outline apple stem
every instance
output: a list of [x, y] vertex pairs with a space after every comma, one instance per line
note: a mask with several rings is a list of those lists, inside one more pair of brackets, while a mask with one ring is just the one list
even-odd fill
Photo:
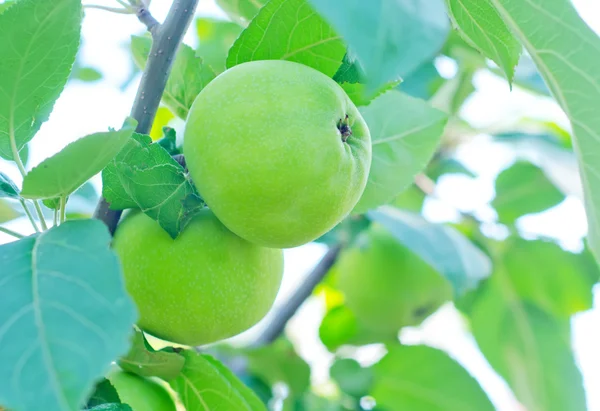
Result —
[[344, 119], [341, 119], [338, 123], [338, 129], [340, 132], [342, 137], [342, 141], [345, 143], [352, 134], [352, 130], [350, 125], [349, 122], [349, 116], [346, 114]]

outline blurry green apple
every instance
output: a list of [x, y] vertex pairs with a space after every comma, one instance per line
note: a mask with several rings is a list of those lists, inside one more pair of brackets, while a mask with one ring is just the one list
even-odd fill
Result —
[[176, 411], [176, 406], [171, 396], [164, 388], [154, 381], [129, 373], [119, 370], [114, 370], [107, 377], [110, 382], [116, 390], [122, 403], [129, 405], [133, 411]]
[[184, 139], [184, 155], [193, 180], [202, 196], [218, 218], [233, 232], [249, 241], [265, 246], [281, 248], [297, 246], [312, 241], [331, 229], [351, 211], [361, 196], [367, 181], [371, 160], [371, 143], [368, 127], [357, 109], [339, 85], [329, 77], [307, 66], [287, 61], [254, 61], [236, 66], [223, 73], [205, 87], [195, 101], [188, 116]]
[[343, 251], [335, 267], [338, 277], [338, 286], [345, 296], [345, 303], [356, 316], [358, 320], [370, 329], [382, 333], [397, 333], [401, 327], [417, 325], [439, 308], [442, 304], [452, 298], [452, 289], [450, 283], [422, 259], [403, 246], [382, 227], [375, 225], [360, 238], [356, 247]]
[[205, 209], [192, 219], [180, 235], [174, 240], [154, 220], [142, 213], [135, 213], [125, 218], [118, 228], [112, 244], [121, 260], [127, 289], [136, 303], [140, 315], [139, 326], [152, 335], [170, 341], [186, 345], [200, 345], [210, 343], [236, 335], [246, 330], [263, 318], [273, 304], [281, 282], [283, 269], [282, 250], [265, 248], [251, 243], [230, 232], [209, 210]]

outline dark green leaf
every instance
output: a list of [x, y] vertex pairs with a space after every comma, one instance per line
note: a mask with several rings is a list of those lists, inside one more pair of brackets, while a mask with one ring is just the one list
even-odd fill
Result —
[[206, 65], [207, 64], [218, 74], [222, 72], [226, 69], [226, 59], [229, 50], [243, 29], [237, 24], [231, 22], [202, 17], [196, 20], [196, 29], [199, 40], [199, 45], [196, 51], [196, 55], [202, 58]]
[[415, 99], [398, 91], [390, 91], [374, 100], [370, 105], [360, 110], [370, 129], [373, 148], [373, 157], [368, 182], [364, 192], [353, 212], [361, 213], [391, 201], [412, 183], [416, 175], [423, 170], [435, 152], [447, 120], [447, 116], [423, 101]]
[[205, 205], [180, 164], [175, 161], [159, 144], [151, 144], [150, 137], [135, 133], [125, 147], [104, 170], [102, 174], [103, 188], [103, 195], [110, 204], [111, 209], [139, 208], [146, 214], [157, 221], [172, 237], [176, 237], [198, 210], [202, 209]]
[[62, 197], [70, 194], [103, 169], [127, 143], [134, 130], [136, 124], [135, 120], [131, 119], [120, 131], [112, 131], [88, 135], [68, 145], [58, 153], [42, 162], [25, 176], [21, 195], [26, 198], [45, 198]]
[[0, 198], [12, 198], [16, 199], [20, 198], [19, 191], [18, 187], [15, 184], [6, 174], [0, 172]]
[[[178, 116], [185, 120], [189, 110], [196, 97], [205, 86], [216, 77], [215, 72], [207, 65], [203, 63], [202, 59], [196, 56], [194, 50], [185, 44], [180, 44], [177, 54], [162, 97], [163, 102]], [[143, 70], [152, 46], [152, 41], [149, 37], [132, 36], [131, 45], [132, 52], [135, 62]]]
[[109, 247], [111, 238], [105, 225], [99, 220], [69, 221], [44, 233], [0, 246], [0, 329], [3, 333], [0, 343], [0, 403], [9, 409], [22, 410], [37, 410], [42, 403], [45, 410], [76, 410], [84, 403], [94, 384], [103, 374], [114, 359], [127, 351], [133, 323], [136, 319], [135, 305], [125, 290], [118, 258]]
[[21, 0], [0, 14], [0, 92], [0, 158], [13, 159], [12, 146], [19, 150], [36, 134], [42, 123], [48, 119], [56, 100], [65, 86], [78, 49], [82, 16], [81, 0]]
[[233, 20], [244, 26], [246, 26], [256, 15], [262, 6], [267, 3], [268, 0], [216, 0], [217, 5], [226, 12], [229, 17]]
[[333, 77], [334, 80], [339, 83], [363, 83], [366, 81], [366, 77], [364, 71], [355, 56], [349, 52], [347, 52], [343, 59], [342, 64]]
[[566, 197], [546, 176], [543, 171], [536, 166], [528, 162], [518, 162], [498, 175], [495, 185], [496, 195], [491, 204], [496, 209], [500, 222], [507, 224], [513, 224], [515, 220], [524, 215], [543, 211], [557, 205]]
[[118, 360], [118, 363], [123, 370], [145, 377], [158, 377], [162, 379], [167, 380], [177, 377], [183, 368], [185, 360], [184, 357], [176, 353], [165, 350], [155, 351], [147, 342], [142, 332], [136, 331], [134, 335], [132, 345], [128, 354]]
[[443, 45], [449, 30], [449, 24], [443, 0], [379, 0], [375, 2], [367, 2], [360, 0], [309, 0], [316, 10], [330, 22], [337, 32], [343, 36], [349, 46], [356, 54], [367, 75], [370, 93], [378, 89], [385, 84], [410, 74], [419, 66], [436, 55]]
[[503, 69], [507, 79], [511, 84], [514, 74], [515, 66], [517, 65], [522, 48], [521, 44], [513, 35], [489, 0], [446, 0], [449, 9], [449, 13], [460, 34], [470, 45], [474, 46]]
[[177, 392], [182, 403], [188, 410], [199, 409], [247, 410], [252, 411], [266, 411], [266, 407], [250, 388], [246, 386], [228, 369], [209, 355], [203, 355], [187, 350], [181, 353], [185, 358], [185, 365], [180, 376], [169, 382], [172, 388]]
[[112, 403], [115, 404], [120, 404], [121, 401], [117, 392], [109, 380], [104, 378], [96, 384], [94, 392], [88, 400], [86, 408], [87, 409], [95, 407], [99, 405]]
[[157, 141], [158, 144], [166, 150], [168, 154], [172, 156], [181, 153], [181, 150], [177, 147], [176, 134], [176, 130], [170, 127], [164, 127], [163, 129], [164, 137]]
[[375, 375], [375, 384], [371, 393], [378, 405], [389, 411], [494, 411], [493, 406], [475, 379], [464, 369], [444, 352], [427, 346], [394, 346], [389, 348], [387, 355], [373, 367]]
[[329, 76], [333, 76], [339, 68], [345, 52], [346, 48], [342, 40], [328, 24], [315, 11], [305, 0], [271, 0], [257, 15], [232, 46], [227, 57], [227, 68], [249, 61], [264, 60], [287, 60], [297, 62], [316, 69]]
[[339, 359], [333, 363], [330, 369], [331, 378], [336, 381], [342, 391], [356, 398], [360, 398], [368, 394], [373, 383], [374, 378], [372, 370], [369, 368], [364, 368], [356, 361], [352, 359]]
[[433, 267], [453, 285], [455, 296], [459, 297], [469, 290], [475, 288], [479, 282], [490, 275], [492, 267], [490, 259], [457, 230], [447, 225], [429, 223], [419, 215], [399, 210], [389, 206], [385, 206], [368, 213], [369, 218], [383, 225], [395, 236], [397, 240], [418, 255]]

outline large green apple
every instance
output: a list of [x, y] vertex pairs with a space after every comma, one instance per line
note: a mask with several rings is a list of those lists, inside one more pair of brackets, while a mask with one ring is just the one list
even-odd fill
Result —
[[129, 373], [119, 370], [113, 370], [107, 377], [110, 382], [116, 390], [122, 403], [129, 405], [133, 411], [176, 411], [176, 406], [171, 396], [164, 388], [154, 381]]
[[230, 230], [249, 241], [265, 246], [281, 248], [297, 246], [316, 239], [339, 223], [354, 207], [365, 188], [371, 163], [371, 146], [369, 130], [359, 112], [340, 86], [329, 77], [307, 66], [287, 61], [254, 61], [236, 66], [223, 73], [205, 87], [192, 105], [186, 124], [183, 149], [188, 169], [200, 193], [214, 213]]
[[154, 220], [142, 213], [135, 213], [125, 218], [116, 231], [113, 246], [121, 260], [127, 289], [136, 303], [140, 315], [139, 326], [152, 335], [170, 341], [187, 345], [202, 345], [233, 336], [248, 329], [262, 319], [272, 305], [281, 283], [283, 268], [282, 250], [266, 248], [250, 243], [229, 231], [209, 210], [205, 209], [192, 219], [180, 235], [174, 240]]
[[450, 283], [422, 259], [403, 246], [381, 226], [375, 225], [359, 239], [356, 246], [343, 252], [335, 267], [338, 278], [338, 286], [345, 296], [346, 304], [362, 324], [374, 331], [382, 333], [393, 333], [405, 326], [416, 326], [436, 310], [445, 302], [452, 298], [452, 289]]

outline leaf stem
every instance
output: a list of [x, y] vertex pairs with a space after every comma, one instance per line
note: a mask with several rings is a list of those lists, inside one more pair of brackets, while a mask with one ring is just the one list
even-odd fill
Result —
[[[25, 236], [19, 233], [4, 227], [0, 226], [0, 232], [10, 235], [19, 239], [24, 238]], [[1, 407], [0, 409], [1, 411]]]
[[25, 200], [21, 198], [19, 201], [21, 204], [35, 231], [39, 233], [40, 231], [36, 223], [34, 218], [26, 204]]
[[60, 199], [60, 207], [59, 205], [60, 211], [60, 224], [61, 224], [66, 220], [65, 215], [66, 217], [66, 196], [61, 196]]
[[54, 208], [53, 219], [53, 225], [55, 228], [58, 224], [58, 221], [59, 211], [57, 207], [55, 210]]
[[44, 231], [48, 229], [46, 222], [44, 217], [38, 200], [32, 200], [33, 203], [39, 218], [42, 228]]

